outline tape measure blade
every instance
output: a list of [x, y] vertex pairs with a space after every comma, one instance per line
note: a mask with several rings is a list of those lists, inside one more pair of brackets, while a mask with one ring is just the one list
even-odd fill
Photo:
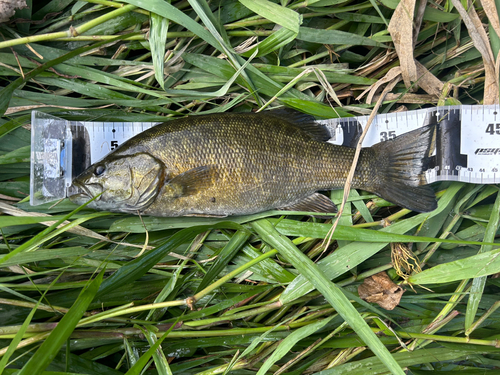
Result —
[[480, 183], [500, 183], [500, 114], [498, 106], [462, 106], [461, 133], [462, 136], [460, 146], [461, 153], [468, 155], [468, 167], [461, 171], [462, 180], [467, 182]]
[[82, 124], [88, 131], [91, 141], [90, 153], [91, 157], [91, 164], [96, 163], [118, 147], [123, 143], [134, 136], [150, 128], [159, 123], [145, 122], [83, 122]]
[[[362, 147], [369, 147], [380, 142], [395, 138], [395, 137], [419, 128], [425, 124], [425, 119], [428, 115], [428, 109], [414, 111], [408, 115], [408, 112], [400, 112], [376, 115], [365, 136]], [[354, 124], [359, 124], [363, 131], [368, 123], [369, 116], [358, 116], [357, 117], [330, 119], [316, 121], [328, 128], [332, 137], [329, 142], [340, 145], [355, 147], [355, 142], [352, 142], [349, 135]]]
[[[500, 111], [499, 106], [466, 105], [439, 107], [418, 110], [376, 115], [363, 141], [363, 147], [369, 147], [379, 142], [389, 140], [423, 126], [437, 124], [438, 130], [437, 147], [434, 153], [435, 163], [434, 167], [426, 172], [427, 181], [431, 183], [437, 181], [459, 181], [484, 184], [500, 183]], [[358, 123], [363, 130], [367, 124], [368, 116], [358, 116], [358, 117], [323, 120], [317, 121], [328, 127], [332, 136], [331, 143], [347, 146], [352, 146], [353, 140], [347, 136], [350, 128], [349, 124]]]

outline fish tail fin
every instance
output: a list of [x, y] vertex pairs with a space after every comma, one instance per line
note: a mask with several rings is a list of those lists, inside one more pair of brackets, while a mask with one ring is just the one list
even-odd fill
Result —
[[429, 168], [430, 154], [434, 148], [436, 137], [436, 126], [431, 125], [417, 129], [387, 141], [371, 146], [375, 156], [374, 161], [377, 165], [378, 172], [373, 191], [381, 197], [402, 207], [418, 212], [428, 212], [437, 208], [437, 204], [434, 191], [430, 186], [422, 186], [427, 183], [424, 172]]

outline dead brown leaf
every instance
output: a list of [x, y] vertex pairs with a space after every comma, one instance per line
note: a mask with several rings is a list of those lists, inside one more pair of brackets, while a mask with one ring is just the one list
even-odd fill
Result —
[[378, 55], [356, 70], [357, 74], [360, 76], [369, 76], [373, 74], [378, 70], [383, 68], [386, 64], [391, 63], [397, 58], [397, 54], [391, 50], [388, 50]]
[[367, 89], [360, 94], [355, 100], [359, 100], [369, 91], [366, 102], [367, 104], [371, 104], [373, 98], [375, 94], [382, 85], [390, 82], [395, 80], [394, 85], [401, 80], [400, 76], [402, 72], [401, 67], [395, 67], [390, 69], [383, 78], [379, 80]]
[[415, 61], [417, 69], [418, 79], [418, 85], [425, 91], [429, 94], [439, 97], [444, 85], [440, 80], [425, 68], [422, 64], [417, 61]]
[[417, 40], [420, 30], [422, 24], [425, 11], [426, 10], [427, 0], [419, 0], [419, 4], [415, 13], [413, 24], [413, 48], [417, 45]]
[[481, 3], [486, 14], [489, 20], [491, 25], [495, 31], [498, 37], [499, 35], [500, 37], [500, 22], [494, 0], [482, 0]]
[[[391, 93], [386, 96], [385, 101], [397, 101], [397, 103], [412, 104], [425, 104], [431, 102], [435, 100], [435, 96], [426, 94], [419, 94], [409, 93], [401, 95], [402, 94], [393, 94]], [[374, 98], [374, 101], [378, 99], [377, 94]], [[409, 109], [405, 109], [400, 111], [406, 111]], [[393, 112], [395, 111], [391, 111], [391, 113]]]
[[365, 279], [363, 283], [358, 288], [359, 297], [370, 303], [376, 303], [385, 310], [393, 310], [399, 303], [402, 296], [405, 291], [404, 289], [394, 283], [385, 272], [381, 272]]
[[443, 86], [443, 83], [431, 73], [421, 64], [415, 60], [413, 53], [422, 20], [426, 2], [422, 0], [419, 5], [416, 18], [414, 16], [416, 0], [402, 0], [397, 7], [391, 19], [388, 30], [391, 36], [400, 62], [401, 72], [406, 88], [414, 92], [419, 86], [429, 94], [438, 97]]
[[474, 5], [472, 5], [471, 1], [468, 1], [468, 10], [466, 11], [460, 0], [452, 0], [453, 5], [457, 9], [465, 24], [476, 49], [481, 53], [483, 60], [485, 70], [484, 97], [483, 104], [498, 104], [499, 100], [499, 87], [498, 76], [496, 75], [495, 60], [490, 46], [488, 37], [481, 21], [475, 10]]
[[395, 10], [391, 19], [388, 30], [391, 36], [400, 61], [401, 71], [405, 84], [407, 88], [411, 87], [411, 83], [417, 80], [417, 70], [413, 54], [413, 18], [415, 6], [415, 0], [402, 0]]

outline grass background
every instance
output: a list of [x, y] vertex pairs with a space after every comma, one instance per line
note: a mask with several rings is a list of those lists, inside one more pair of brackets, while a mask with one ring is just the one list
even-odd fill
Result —
[[[221, 220], [197, 218], [145, 218], [78, 208], [65, 201], [56, 206], [29, 206], [30, 111], [38, 110], [70, 120], [101, 121], [163, 121], [188, 114], [256, 110], [264, 107], [287, 106], [324, 118], [370, 113], [374, 105], [357, 97], [400, 64], [388, 27], [399, 1], [388, 0], [359, 2], [336, 0], [270, 2], [266, 0], [215, 1], [195, 0], [175, 2], [162, 1], [44, 0], [17, 12], [12, 22], [0, 25], [1, 126], [0, 130], [0, 373], [157, 374], [313, 374], [444, 373], [484, 374], [497, 372], [500, 366], [499, 259], [498, 245], [500, 198], [498, 186], [435, 183], [440, 207], [430, 214], [415, 214], [361, 191], [352, 190], [332, 244], [326, 251], [321, 245], [331, 226], [327, 220], [294, 213], [271, 212]], [[443, 83], [438, 94], [397, 83], [379, 109], [380, 113], [448, 104], [480, 104], [487, 101], [488, 61], [455, 7], [448, 1], [428, 2], [415, 36], [414, 58]], [[384, 270], [407, 290], [396, 309], [387, 312], [358, 298], [357, 287], [364, 279]], [[488, 0], [471, 5], [489, 33], [487, 46], [496, 57], [500, 46]], [[397, 274], [391, 262], [391, 249], [411, 249], [424, 272]], [[333, 202], [341, 203], [342, 191], [330, 192]]]

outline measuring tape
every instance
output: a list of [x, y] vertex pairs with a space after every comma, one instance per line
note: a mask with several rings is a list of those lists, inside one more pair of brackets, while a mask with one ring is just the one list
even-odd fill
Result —
[[[411, 111], [376, 115], [363, 141], [363, 148], [385, 141], [423, 126], [437, 124], [436, 148], [432, 157], [431, 168], [425, 172], [428, 183], [439, 181], [458, 181], [481, 184], [500, 184], [500, 106], [462, 105], [458, 106], [438, 107]], [[30, 203], [36, 205], [60, 199], [73, 194], [72, 179], [130, 138], [157, 124], [149, 122], [82, 122], [68, 121], [37, 111], [32, 112], [31, 168]], [[354, 148], [368, 120], [368, 116], [359, 116], [316, 121], [329, 129], [331, 137], [329, 142]]]
[[[439, 181], [459, 181], [480, 184], [491, 184], [500, 183], [500, 107], [495, 105], [462, 105], [456, 106], [441, 107], [394, 113], [377, 115], [371, 125], [363, 142], [363, 147], [368, 147], [372, 145], [395, 137], [423, 126], [437, 124], [437, 133], [436, 146], [432, 160], [430, 169], [426, 171], [426, 178], [428, 183]], [[368, 116], [325, 120], [318, 121], [328, 127], [332, 135], [333, 143], [354, 147], [368, 120]]]

